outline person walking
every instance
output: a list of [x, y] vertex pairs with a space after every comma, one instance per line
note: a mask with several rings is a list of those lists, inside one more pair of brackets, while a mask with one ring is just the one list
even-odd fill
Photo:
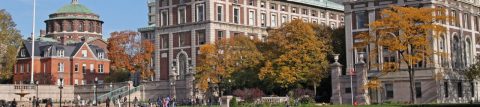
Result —
[[137, 105], [138, 100], [136, 96], [135, 95], [133, 102], [134, 107]]
[[106, 103], [106, 107], [110, 107], [110, 98], [108, 96], [105, 102]]
[[16, 107], [17, 105], [17, 104], [15, 97], [11, 103], [11, 107]]
[[117, 103], [118, 107], [121, 107], [121, 100], [119, 99], [121, 99], [120, 95], [117, 99]]
[[36, 107], [40, 107], [40, 105], [41, 101], [40, 101], [39, 97], [37, 97], [36, 102]]

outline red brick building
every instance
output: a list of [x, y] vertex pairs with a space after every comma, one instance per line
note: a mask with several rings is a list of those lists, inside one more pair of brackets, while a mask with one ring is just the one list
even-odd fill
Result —
[[[20, 83], [27, 83], [30, 81], [32, 68], [31, 67], [31, 56], [34, 55], [34, 69], [33, 67], [34, 80], [39, 82], [39, 84], [57, 84], [60, 78], [64, 78], [64, 85], [75, 85], [92, 84], [97, 76], [99, 83], [103, 83], [104, 78], [109, 74], [110, 60], [108, 61], [106, 43], [102, 38], [102, 27], [103, 21], [99, 20], [99, 16], [95, 14], [89, 9], [73, 0], [72, 3], [61, 8], [56, 12], [49, 15], [50, 17], [45, 21], [46, 25], [46, 31], [41, 31], [40, 38], [36, 39], [35, 43], [35, 47], [32, 47], [32, 40], [25, 40], [23, 46], [19, 51], [17, 58], [17, 63], [14, 69], [14, 76], [13, 80], [15, 84]], [[34, 52], [31, 51], [34, 48]]]

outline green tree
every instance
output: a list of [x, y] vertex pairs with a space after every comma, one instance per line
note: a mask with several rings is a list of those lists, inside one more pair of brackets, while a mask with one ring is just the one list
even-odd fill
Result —
[[465, 71], [465, 73], [464, 71], [466, 77], [471, 81], [476, 80], [474, 79], [479, 79], [480, 77], [480, 56], [478, 56], [476, 57], [476, 61], [475, 63], [470, 65]]
[[319, 37], [328, 37], [326, 36], [316, 36], [321, 34], [317, 34], [314, 30], [313, 25], [309, 23], [305, 23], [300, 20], [294, 20], [281, 26], [280, 28], [269, 31], [269, 35], [265, 44], [262, 50], [266, 59], [265, 63], [258, 74], [260, 79], [271, 79], [277, 84], [283, 87], [289, 87], [304, 81], [314, 81], [313, 84], [316, 84], [320, 81], [315, 78], [324, 78], [328, 66], [327, 55], [330, 51], [330, 47], [327, 40]]
[[[445, 28], [436, 22], [446, 21], [449, 18], [443, 14], [433, 14], [436, 13], [445, 13], [445, 9], [433, 8], [424, 8], [408, 7], [392, 6], [388, 9], [384, 9], [381, 13], [381, 18], [375, 21], [369, 25], [371, 30], [370, 32], [366, 32], [355, 36], [356, 39], [362, 40], [361, 42], [355, 45], [355, 47], [360, 48], [368, 47], [372, 50], [369, 51], [369, 62], [373, 64], [371, 67], [375, 67], [384, 73], [395, 72], [399, 70], [401, 65], [405, 65], [408, 69], [408, 74], [410, 85], [410, 99], [411, 103], [416, 103], [415, 90], [415, 70], [414, 65], [424, 62], [430, 62], [430, 57], [437, 53], [432, 49], [431, 44], [433, 39], [445, 32]], [[388, 51], [388, 53], [384, 53], [384, 55], [390, 55], [394, 56], [398, 55], [400, 57], [396, 57], [397, 61], [384, 62], [377, 63], [375, 61], [384, 59], [377, 59], [381, 52]], [[375, 84], [373, 83], [368, 85]]]
[[19, 49], [22, 43], [20, 32], [15, 28], [16, 24], [13, 22], [12, 18], [8, 12], [6, 10], [2, 9], [1, 11], [0, 9], [0, 79], [9, 79], [11, 78], [14, 65], [16, 62], [16, 57]]

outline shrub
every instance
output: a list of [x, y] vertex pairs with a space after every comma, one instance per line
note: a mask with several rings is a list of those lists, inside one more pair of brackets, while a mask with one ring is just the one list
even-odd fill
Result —
[[238, 89], [233, 92], [233, 95], [237, 96], [241, 98], [247, 102], [253, 102], [258, 99], [264, 96], [265, 95], [262, 90], [261, 90], [257, 88], [252, 88], [248, 89], [244, 89], [242, 90]]
[[229, 105], [231, 106], [229, 107], [238, 107], [238, 103], [236, 97], [233, 97], [231, 100]]

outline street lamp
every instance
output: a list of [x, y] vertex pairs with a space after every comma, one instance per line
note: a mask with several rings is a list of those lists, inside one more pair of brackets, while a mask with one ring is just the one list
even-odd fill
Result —
[[35, 82], [36, 86], [36, 95], [39, 100], [38, 88], [39, 84], [39, 82], [38, 81]]
[[177, 71], [176, 66], [172, 66], [172, 73], [170, 75], [171, 79], [170, 83], [172, 90], [172, 96], [171, 94], [173, 100], [174, 99], [176, 98], [176, 94], [175, 83], [177, 75], [178, 75], [176, 71]]
[[58, 86], [59, 85], [58, 89], [59, 87], [60, 91], [60, 105], [59, 103], [60, 106], [58, 107], [62, 107], [62, 96], [63, 82], [63, 77], [60, 77], [59, 82]]
[[98, 79], [99, 78], [95, 77], [93, 88], [94, 88], [94, 99], [93, 103], [95, 103], [92, 105], [96, 106], [97, 104], [97, 98], [96, 93], [97, 85], [96, 87], [98, 80]]

